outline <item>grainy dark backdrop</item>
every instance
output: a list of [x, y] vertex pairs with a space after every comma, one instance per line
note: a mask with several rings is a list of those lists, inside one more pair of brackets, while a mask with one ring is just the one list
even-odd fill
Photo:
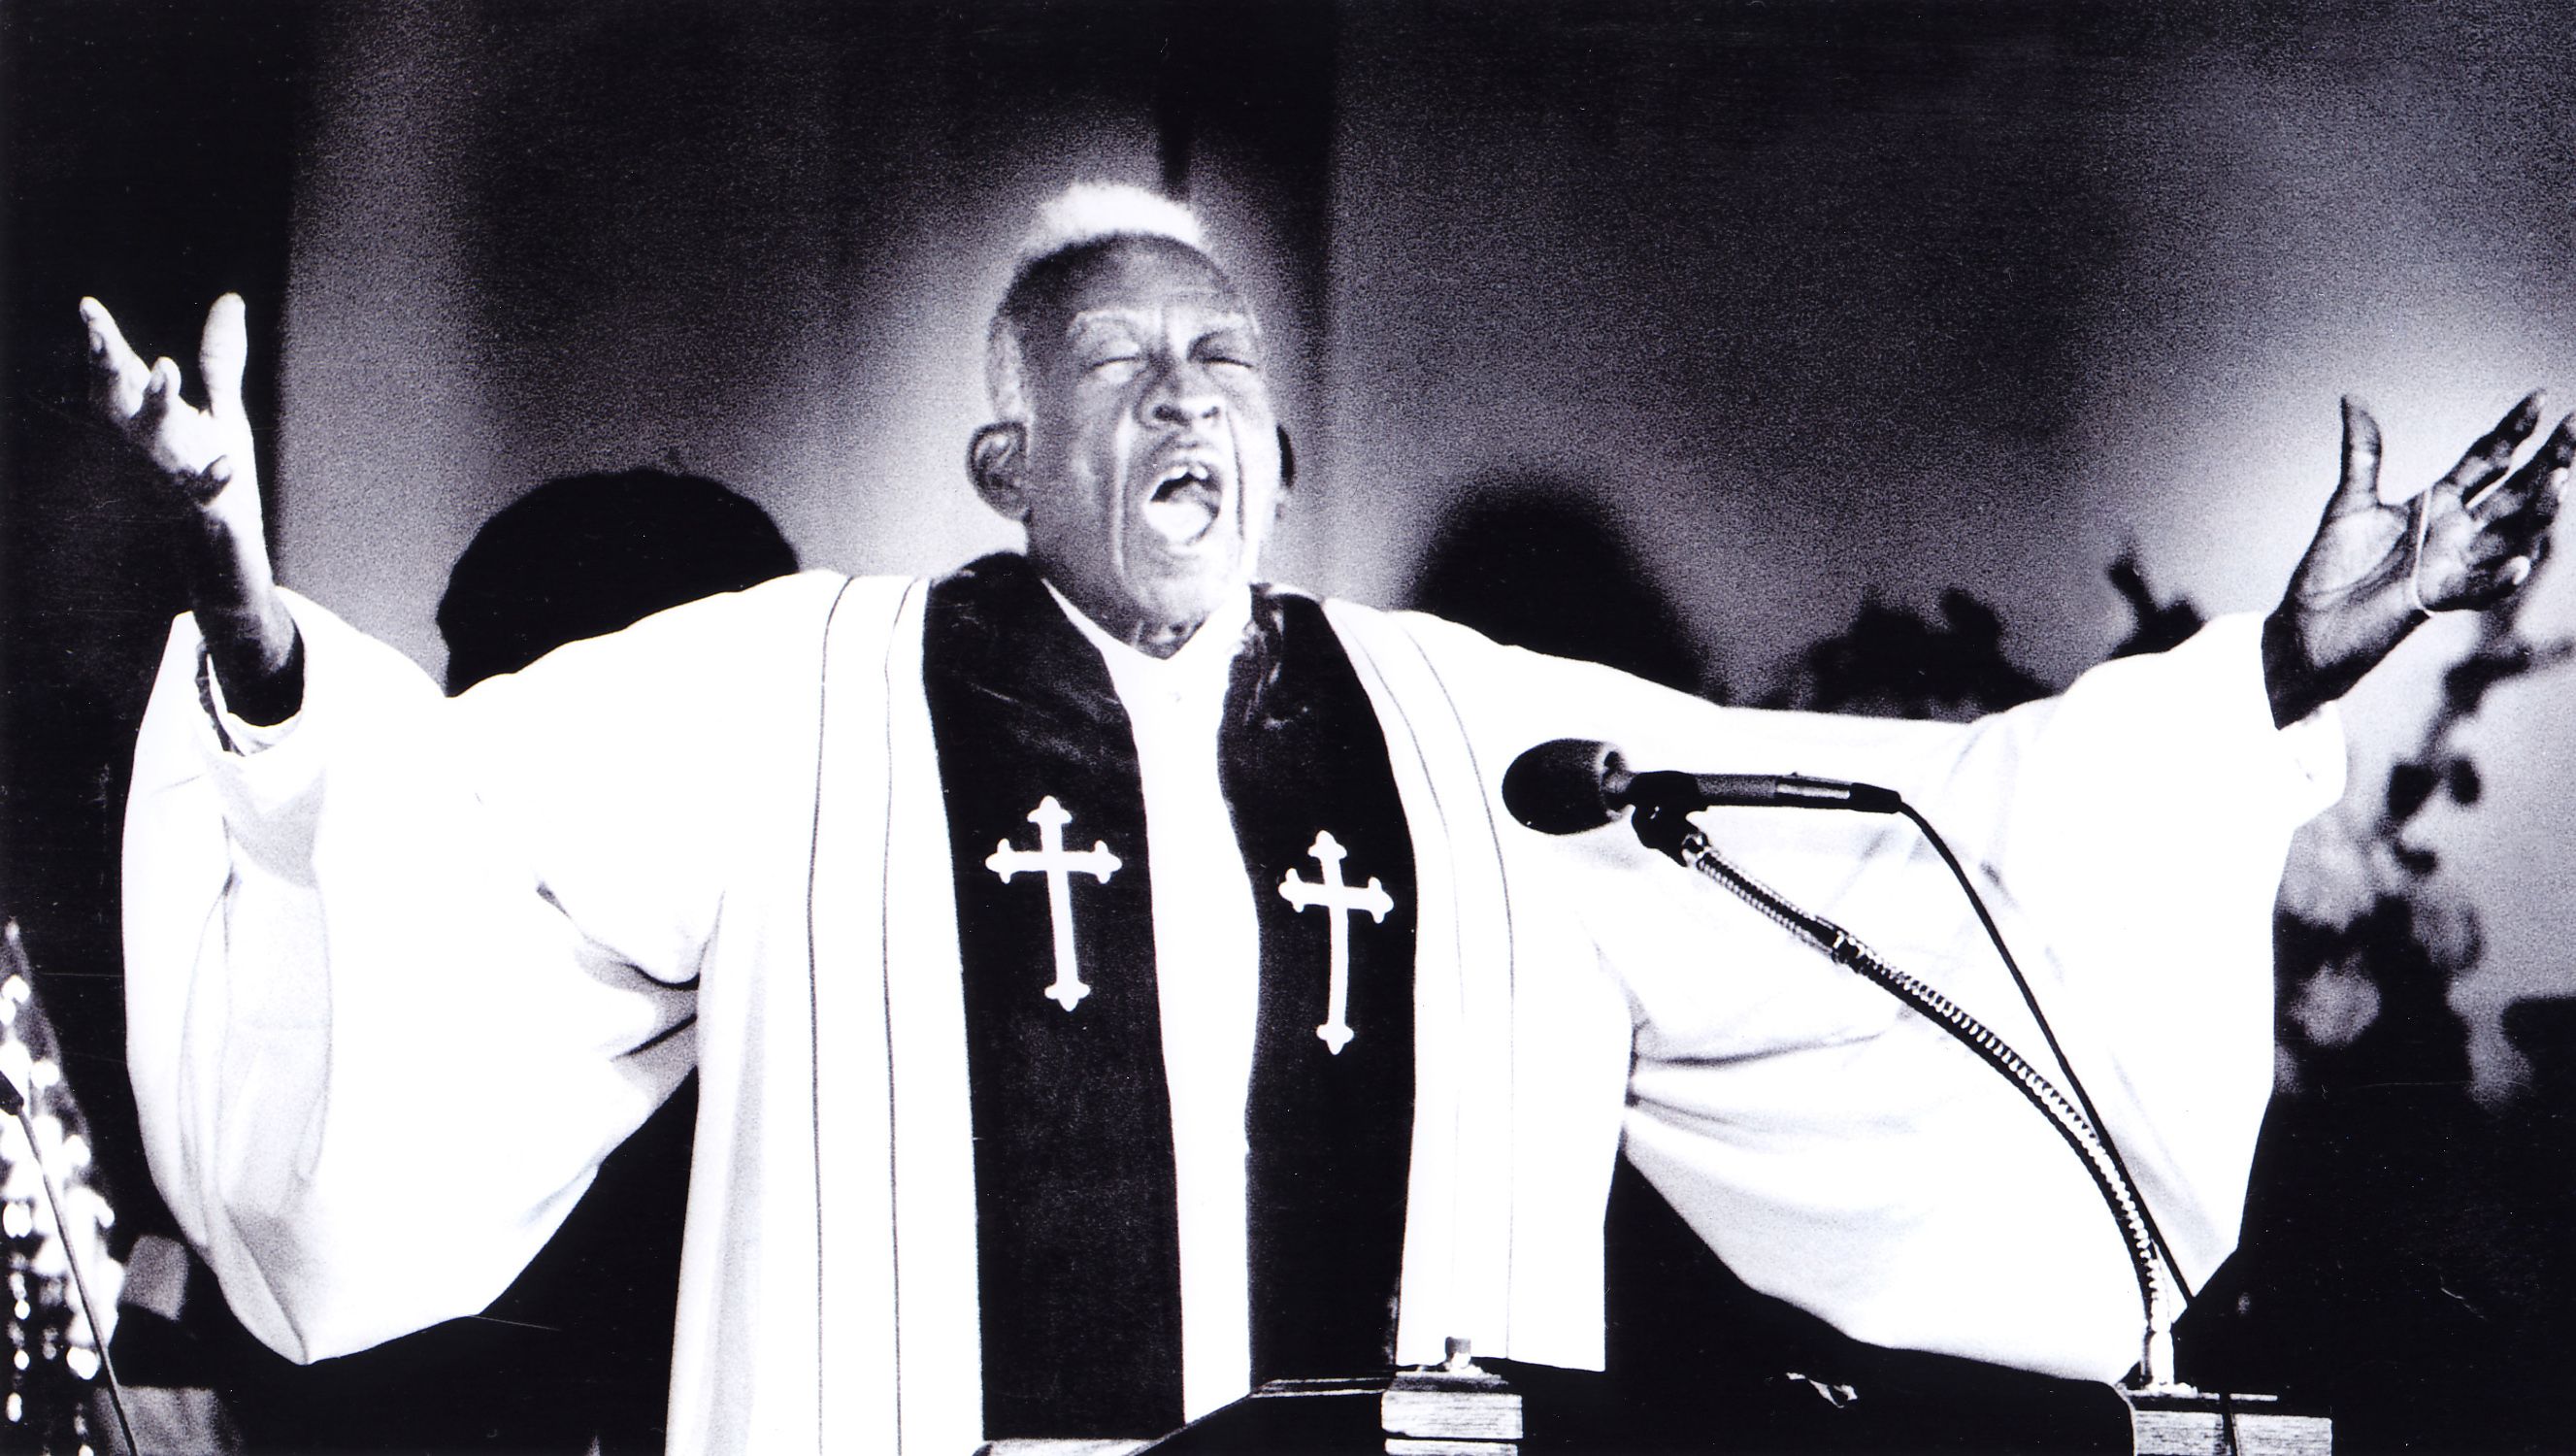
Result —
[[[2391, 493], [2413, 490], [2530, 385], [2576, 382], [2576, 29], [2538, 0], [2445, 5], [1724, 0], [1709, 4], [545, 3], [15, 0], [1, 10], [0, 601], [7, 740], [0, 860], [128, 1205], [145, 1203], [118, 1063], [112, 846], [124, 744], [175, 585], [140, 498], [78, 422], [78, 295], [103, 297], [142, 345], [188, 360], [203, 301], [227, 287], [249, 297], [284, 577], [436, 667], [430, 612], [453, 557], [486, 514], [548, 474], [660, 462], [726, 479], [770, 508], [812, 565], [930, 571], [1012, 538], [965, 491], [959, 459], [982, 410], [977, 341], [1027, 205], [1078, 175], [1162, 183], [1190, 193], [1266, 307], [1305, 473], [1277, 572], [1313, 586], [1399, 604], [1442, 522], [1507, 481], [1597, 502], [1680, 619], [1702, 678], [1754, 697], [1869, 598], [1919, 608], [1963, 585], [2000, 611], [2013, 657], [2055, 683], [2097, 658], [2129, 625], [2102, 571], [2130, 543], [2156, 586], [2217, 612], [2269, 606], [2333, 477], [2337, 394], [2365, 394], [2388, 426]], [[2453, 988], [2482, 1096], [2507, 1097], [2528, 1071], [2498, 1029], [2507, 1002], [2573, 988], [2561, 928], [2576, 912], [2562, 821], [2576, 808], [2575, 682], [2543, 676], [2500, 692], [2475, 729], [2487, 799], [2418, 824], [2483, 915], [2484, 959]], [[2410, 740], [2464, 625], [2427, 631], [2351, 705], [2364, 773]], [[2526, 621], [2544, 635], [2576, 614], [2564, 572], [2545, 579]]]

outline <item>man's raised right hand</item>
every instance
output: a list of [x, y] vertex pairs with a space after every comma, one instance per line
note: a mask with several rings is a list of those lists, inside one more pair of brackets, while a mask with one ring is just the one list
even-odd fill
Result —
[[85, 297], [79, 309], [87, 330], [93, 408], [165, 482], [168, 501], [184, 523], [181, 534], [191, 603], [230, 711], [253, 723], [277, 723], [297, 712], [302, 698], [301, 643], [291, 616], [276, 589], [264, 536], [255, 452], [240, 390], [247, 349], [243, 301], [228, 293], [213, 303], [198, 352], [208, 407], [201, 410], [182, 399], [180, 368], [165, 356], [147, 368], [101, 303]]

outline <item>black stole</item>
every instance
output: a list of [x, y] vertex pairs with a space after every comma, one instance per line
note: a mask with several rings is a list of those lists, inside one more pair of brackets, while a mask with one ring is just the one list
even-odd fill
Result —
[[[1177, 1211], [1152, 933], [1146, 830], [1132, 731], [1099, 655], [1062, 614], [1022, 557], [988, 556], [932, 586], [925, 630], [925, 680], [950, 831], [963, 970], [975, 1165], [986, 1437], [1145, 1437], [1178, 1426], [1183, 1412]], [[1219, 771], [1257, 906], [1261, 952], [1259, 1011], [1247, 1121], [1253, 1379], [1365, 1373], [1390, 1367], [1412, 1130], [1414, 889], [1411, 848], [1377, 720], [1318, 604], [1261, 590], [1228, 687]], [[1119, 864], [1105, 881], [1080, 868], [1066, 874], [1081, 995], [1069, 1012], [1055, 996], [1054, 916], [1046, 877], [1023, 870], [1006, 881], [989, 863], [1000, 846], [1033, 852], [1041, 840], [1030, 814], [1050, 798], [1067, 816], [1057, 834], [1069, 855], [1104, 846]], [[1338, 876], [1362, 888], [1374, 877], [1392, 905], [1384, 917], [1297, 906], [1280, 889], [1288, 876], [1312, 886], [1333, 878], [1313, 853], [1323, 832], [1345, 851]], [[1323, 1039], [1332, 916], [1347, 919], [1349, 1040], [1336, 1055]]]

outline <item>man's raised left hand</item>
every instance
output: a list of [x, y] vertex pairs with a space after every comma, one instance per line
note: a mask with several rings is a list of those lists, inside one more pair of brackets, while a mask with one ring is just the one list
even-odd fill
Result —
[[2543, 555], [2576, 450], [2576, 414], [2561, 420], [2536, 453], [2516, 470], [2514, 458], [2539, 423], [2543, 398], [2535, 391], [2475, 443], [2453, 469], [2414, 498], [2389, 504], [2379, 498], [2380, 431], [2360, 401], [2344, 399], [2341, 482], [2282, 602], [2265, 622], [2262, 644], [2266, 684], [2276, 724], [2287, 725], [2343, 694], [2434, 612], [2491, 608], [2513, 595]]

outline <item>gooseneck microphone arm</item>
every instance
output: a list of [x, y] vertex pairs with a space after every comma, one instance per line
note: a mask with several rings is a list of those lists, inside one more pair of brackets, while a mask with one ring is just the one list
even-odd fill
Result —
[[[1633, 773], [1610, 745], [1584, 740], [1555, 740], [1526, 751], [1508, 768], [1501, 788], [1507, 809], [1526, 827], [1552, 834], [1574, 833], [1608, 824], [1625, 811], [1641, 843], [1712, 879], [1776, 923], [1911, 1006], [2005, 1077], [2038, 1110], [2081, 1161], [2118, 1225], [2139, 1287], [2147, 1325], [2142, 1369], [2152, 1384], [2166, 1379], [2170, 1356], [2158, 1287], [2158, 1255], [2165, 1241], [1990, 915], [1953, 854], [1930, 824], [1894, 791], [1872, 785], [1790, 776]], [[1959, 880], [2082, 1104], [2080, 1109], [1995, 1033], [1931, 985], [1897, 969], [1832, 921], [1805, 911], [1728, 861], [1689, 817], [1704, 807], [1736, 805], [1846, 809], [1903, 815], [1924, 833]], [[2182, 1277], [2168, 1251], [2164, 1261], [2179, 1285]]]

